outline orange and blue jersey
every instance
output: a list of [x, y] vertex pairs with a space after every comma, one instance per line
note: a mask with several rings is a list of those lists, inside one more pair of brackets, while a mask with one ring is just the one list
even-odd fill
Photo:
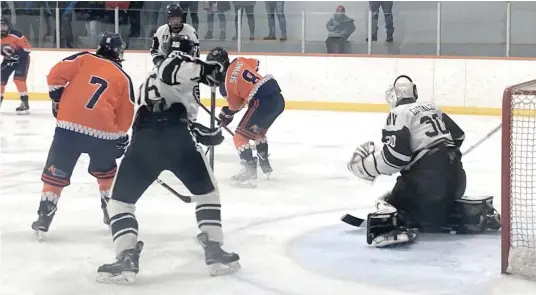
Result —
[[57, 127], [102, 139], [111, 140], [116, 140], [127, 133], [132, 123], [134, 111], [134, 91], [131, 79], [122, 69], [120, 65], [110, 60], [88, 52], [82, 52], [66, 58], [54, 66], [47, 77], [50, 93], [62, 88], [61, 97], [53, 98], [55, 100], [59, 99], [59, 108], [57, 116]]
[[226, 72], [225, 81], [220, 87], [220, 92], [227, 100], [230, 110], [235, 111], [239, 111], [240, 110], [253, 99], [261, 99], [264, 97], [270, 97], [279, 94], [281, 90], [276, 80], [270, 75], [263, 76], [258, 73], [258, 60], [254, 59], [239, 57], [231, 62]]
[[20, 31], [11, 29], [7, 36], [0, 39], [0, 45], [2, 52], [2, 56], [9, 59], [10, 55], [15, 56], [19, 59], [28, 56], [31, 51], [31, 46], [27, 39]]

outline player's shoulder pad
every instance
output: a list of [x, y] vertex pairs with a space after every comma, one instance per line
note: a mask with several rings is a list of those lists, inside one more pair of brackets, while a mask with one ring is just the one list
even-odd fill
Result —
[[398, 130], [404, 127], [409, 125], [411, 115], [408, 109], [415, 105], [413, 102], [409, 104], [405, 104], [399, 105], [392, 109], [389, 113], [387, 117], [385, 126], [386, 126], [385, 130]]
[[20, 38], [24, 37], [24, 34], [20, 31], [15, 29], [11, 29], [9, 32], [9, 34], [14, 36], [18, 38]]
[[110, 60], [92, 53], [87, 52], [88, 54], [97, 58], [103, 61], [107, 62], [111, 64], [120, 72], [127, 82], [129, 99], [130, 99], [132, 103], [135, 103], [135, 96], [133, 84], [131, 77], [122, 69], [121, 65], [118, 64], [113, 61]]
[[67, 57], [62, 60], [65, 61], [72, 61], [80, 57], [88, 55], [92, 55], [95, 56], [95, 55], [91, 53], [86, 51], [82, 51], [82, 52], [77, 53]]
[[156, 30], [155, 35], [156, 36], [160, 38], [161, 36], [167, 32], [169, 32], [169, 25], [167, 24], [163, 24], [165, 25], [162, 25]]
[[199, 45], [199, 39], [198, 34], [194, 27], [188, 24], [184, 23], [183, 26], [183, 28], [181, 32], [189, 36], [195, 43], [195, 45]]

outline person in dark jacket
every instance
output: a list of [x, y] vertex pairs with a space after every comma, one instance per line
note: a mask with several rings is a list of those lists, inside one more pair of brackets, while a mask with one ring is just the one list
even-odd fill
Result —
[[353, 19], [345, 15], [345, 6], [339, 5], [336, 10], [335, 14], [333, 16], [326, 25], [328, 32], [328, 37], [326, 41], [327, 53], [349, 53], [346, 49], [346, 43], [350, 35], [354, 32], [356, 28]]

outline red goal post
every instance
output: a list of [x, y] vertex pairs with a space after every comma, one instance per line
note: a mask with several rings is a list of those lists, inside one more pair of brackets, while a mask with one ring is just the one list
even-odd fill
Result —
[[501, 203], [502, 226], [501, 231], [501, 241], [502, 247], [501, 267], [502, 273], [509, 273], [531, 279], [536, 280], [536, 80], [534, 80], [506, 88], [503, 95], [502, 120], [502, 128]]

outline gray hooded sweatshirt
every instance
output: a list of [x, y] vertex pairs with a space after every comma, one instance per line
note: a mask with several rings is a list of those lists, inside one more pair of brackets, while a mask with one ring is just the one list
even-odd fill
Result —
[[334, 14], [334, 16], [330, 19], [326, 25], [326, 27], [329, 33], [327, 37], [338, 37], [347, 38], [354, 32], [356, 28], [354, 24], [354, 20], [348, 17], [344, 14]]

